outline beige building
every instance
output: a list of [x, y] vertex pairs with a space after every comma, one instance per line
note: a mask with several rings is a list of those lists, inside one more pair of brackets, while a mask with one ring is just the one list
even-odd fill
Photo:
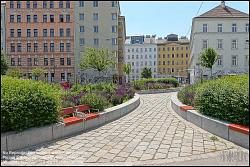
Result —
[[[113, 51], [116, 57], [116, 62], [117, 62], [115, 70], [109, 70], [106, 75], [112, 78], [114, 74], [118, 75], [118, 66], [120, 66], [118, 63], [118, 26], [120, 11], [119, 1], [75, 1], [75, 51], [75, 69], [77, 76], [77, 80], [83, 82], [87, 78], [98, 76], [98, 73], [92, 70], [85, 71], [81, 71], [79, 66], [80, 62], [80, 58], [84, 53], [87, 47], [91, 47], [108, 49], [109, 51]], [[125, 45], [121, 41], [120, 45]], [[122, 54], [122, 50], [120, 53]]]

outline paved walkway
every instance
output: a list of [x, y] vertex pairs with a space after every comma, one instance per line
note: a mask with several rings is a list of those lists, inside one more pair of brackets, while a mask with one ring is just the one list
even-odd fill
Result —
[[[231, 150], [231, 153], [236, 153], [249, 154], [249, 151], [233, 144], [220, 138], [211, 138], [213, 135], [201, 129], [179, 117], [170, 107], [170, 96], [174, 93], [163, 93], [161, 94], [141, 95], [141, 103], [139, 107], [129, 114], [115, 121], [98, 128], [94, 130], [71, 137], [46, 144], [38, 147], [27, 149], [16, 153], [23, 154], [19, 156], [7, 156], [10, 160], [1, 160], [1, 165], [155, 165], [160, 164], [164, 165], [193, 160], [191, 162], [196, 160], [217, 157], [226, 158], [225, 150]], [[246, 164], [250, 164], [248, 159], [241, 162]], [[202, 163], [201, 165], [206, 165], [206, 163]], [[234, 159], [237, 154], [234, 154]], [[220, 161], [226, 161], [226, 160], [226, 159]]]

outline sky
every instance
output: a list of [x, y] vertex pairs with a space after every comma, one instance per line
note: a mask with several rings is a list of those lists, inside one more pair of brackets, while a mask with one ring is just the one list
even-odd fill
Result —
[[[120, 1], [121, 14], [125, 16], [126, 22], [126, 36], [135, 35], [157, 35], [157, 37], [165, 37], [169, 34], [173, 33], [178, 35], [179, 37], [184, 36], [190, 37], [191, 28], [192, 22], [192, 18], [196, 16], [202, 1], [141, 1]], [[236, 9], [249, 14], [249, 1], [225, 1], [226, 6]], [[203, 1], [203, 3], [198, 14], [200, 15], [211, 9], [215, 7], [221, 3], [221, 1]]]

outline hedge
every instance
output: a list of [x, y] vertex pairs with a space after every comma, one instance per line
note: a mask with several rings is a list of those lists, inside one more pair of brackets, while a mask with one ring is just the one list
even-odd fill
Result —
[[60, 108], [60, 93], [59, 89], [54, 89], [54, 86], [37, 81], [28, 80], [13, 78], [5, 76], [1, 76], [1, 132], [12, 131], [21, 131], [28, 128], [42, 126], [58, 122], [58, 112]]
[[172, 87], [177, 87], [179, 84], [177, 79], [175, 78], [151, 78], [149, 79], [145, 79], [133, 81], [133, 85], [136, 90], [140, 90], [155, 89], [164, 89]]
[[216, 118], [233, 123], [246, 125], [249, 126], [249, 79], [248, 75], [241, 75], [239, 76], [228, 76], [218, 79], [207, 82], [198, 87], [196, 96], [195, 97], [195, 106], [202, 114]]

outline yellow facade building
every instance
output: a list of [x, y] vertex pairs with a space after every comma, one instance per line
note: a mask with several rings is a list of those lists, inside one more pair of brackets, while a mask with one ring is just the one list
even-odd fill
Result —
[[157, 44], [158, 54], [158, 76], [161, 77], [173, 77], [177, 78], [180, 82], [187, 82], [189, 77], [188, 76], [188, 71], [190, 60], [190, 56], [189, 41], [187, 38], [183, 37], [179, 39], [178, 40], [178, 36], [174, 34], [169, 34], [166, 38], [162, 39], [163, 38], [158, 38]]

